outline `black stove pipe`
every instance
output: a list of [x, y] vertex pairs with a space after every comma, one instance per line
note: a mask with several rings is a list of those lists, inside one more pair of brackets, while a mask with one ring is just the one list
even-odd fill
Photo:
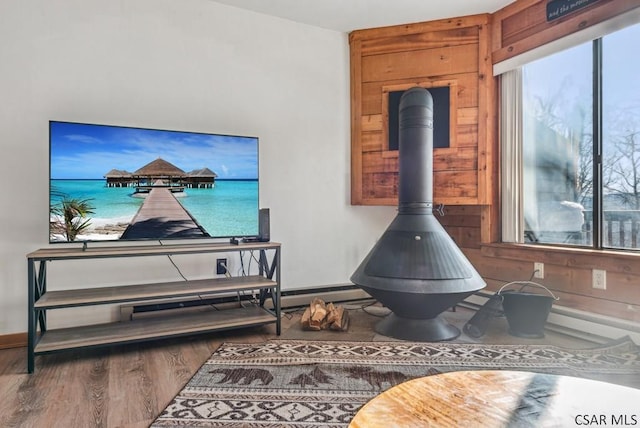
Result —
[[398, 214], [432, 214], [433, 192], [433, 163], [432, 159], [433, 143], [433, 99], [427, 90], [416, 90], [421, 88], [415, 88], [406, 92], [401, 98], [399, 109], [399, 194]]

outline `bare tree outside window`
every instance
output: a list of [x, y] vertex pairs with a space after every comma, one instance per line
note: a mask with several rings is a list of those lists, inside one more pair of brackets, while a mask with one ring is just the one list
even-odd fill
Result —
[[640, 249], [640, 89], [637, 84], [640, 65], [640, 57], [632, 53], [631, 47], [640, 39], [640, 23], [606, 36], [602, 38], [603, 54], [602, 79], [603, 85], [603, 242], [604, 247]]

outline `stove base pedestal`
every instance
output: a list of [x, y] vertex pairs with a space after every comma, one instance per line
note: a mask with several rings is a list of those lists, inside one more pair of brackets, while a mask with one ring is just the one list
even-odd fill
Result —
[[434, 318], [428, 319], [413, 319], [400, 317], [392, 313], [376, 324], [375, 330], [382, 335], [404, 340], [424, 342], [434, 342], [452, 340], [458, 337], [461, 333], [459, 329], [446, 321], [439, 315]]

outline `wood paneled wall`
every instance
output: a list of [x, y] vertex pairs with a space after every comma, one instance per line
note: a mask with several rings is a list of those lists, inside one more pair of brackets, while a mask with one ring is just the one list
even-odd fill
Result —
[[[500, 244], [499, 235], [499, 158], [496, 107], [496, 80], [492, 75], [491, 65], [640, 6], [640, 0], [602, 0], [553, 22], [546, 23], [546, 0], [518, 0], [492, 15], [471, 16], [431, 22], [359, 31], [351, 33], [352, 204], [395, 205], [397, 201], [397, 154], [385, 150], [385, 92], [415, 85], [440, 86], [445, 82], [455, 89], [455, 131], [451, 149], [435, 149], [434, 158], [435, 179], [434, 202], [445, 204], [445, 216], [436, 216], [488, 283], [487, 292], [496, 291], [506, 282], [530, 279], [535, 261], [545, 263], [545, 278], [539, 281], [561, 298], [557, 305], [640, 323], [640, 253], [601, 251], [544, 246]], [[593, 268], [607, 270], [607, 290], [593, 289], [591, 276]]]
[[[497, 291], [502, 284], [508, 281], [530, 279], [535, 261], [545, 263], [545, 279], [538, 280], [560, 297], [558, 305], [606, 316], [640, 322], [640, 254], [631, 252], [601, 251], [527, 245], [492, 244], [482, 246], [480, 250], [474, 248], [464, 249], [466, 253], [488, 283], [488, 290]], [[617, 0], [601, 0], [575, 12], [550, 22], [546, 20], [546, 0], [519, 0], [492, 14], [492, 60], [494, 64], [599, 23], [603, 22], [640, 6], [640, 0], [621, 1]], [[594, 268], [607, 270], [607, 290], [601, 290], [592, 288], [592, 272]]]
[[[532, 275], [534, 262], [543, 262], [545, 279], [533, 279], [552, 290], [560, 299], [556, 304], [562, 306], [587, 312], [640, 323], [640, 255], [621, 251], [600, 251], [585, 249], [575, 249], [567, 250], [562, 247], [500, 244], [483, 245], [480, 249], [464, 249], [465, 253], [488, 284], [486, 292], [496, 292], [504, 283], [516, 280], [528, 280]], [[592, 285], [592, 272], [593, 268], [606, 270], [606, 290], [594, 289]]]
[[491, 71], [489, 24], [489, 15], [477, 15], [452, 19], [367, 30], [356, 31], [350, 34], [351, 61], [352, 145], [352, 175], [351, 198], [353, 204], [372, 205], [397, 205], [398, 169], [398, 150], [388, 150], [387, 127], [388, 122], [387, 105], [388, 92], [404, 90], [414, 86], [431, 87], [449, 86], [451, 103], [450, 147], [434, 149], [434, 202], [450, 205], [491, 205], [495, 188], [495, 84]]

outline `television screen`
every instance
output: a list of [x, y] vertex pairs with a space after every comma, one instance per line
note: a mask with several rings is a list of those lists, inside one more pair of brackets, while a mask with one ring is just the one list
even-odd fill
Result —
[[50, 242], [113, 240], [150, 240], [204, 238], [251, 237], [258, 236], [259, 208], [258, 164], [258, 137], [249, 137], [54, 121], [50, 121]]

